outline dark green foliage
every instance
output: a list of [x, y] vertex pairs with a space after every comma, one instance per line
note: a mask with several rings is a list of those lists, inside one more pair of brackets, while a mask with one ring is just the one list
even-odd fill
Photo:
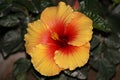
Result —
[[93, 37], [91, 41], [91, 50], [95, 48], [99, 45], [100, 41], [99, 37], [94, 35], [93, 36]]
[[13, 71], [15, 78], [15, 80], [27, 80], [27, 73], [30, 68], [31, 65], [30, 60], [29, 60], [25, 58], [21, 58], [15, 62], [14, 67], [14, 71]]
[[116, 3], [120, 3], [120, 0], [112, 0]]
[[[93, 20], [93, 22], [94, 32], [93, 37], [91, 41], [91, 54], [89, 63], [91, 67], [97, 71], [97, 79], [95, 80], [111, 80], [115, 73], [115, 69], [118, 63], [119, 64], [120, 62], [120, 50], [119, 52], [120, 46], [120, 36], [119, 38], [120, 32], [119, 24], [120, 18], [119, 11], [118, 9], [116, 13], [116, 10], [111, 10], [111, 12], [110, 14], [107, 8], [110, 6], [107, 5], [101, 6], [104, 2], [98, 2], [98, 0], [88, 1], [90, 0], [82, 0], [84, 1], [80, 2], [81, 6], [80, 12], [81, 11], [84, 13]], [[107, 7], [106, 8], [102, 8], [105, 7]], [[116, 9], [115, 7], [114, 9]]]
[[50, 6], [51, 2], [48, 0], [1, 0], [0, 3], [0, 44], [1, 42], [0, 48], [0, 52], [4, 54], [3, 55], [5, 58], [11, 54], [12, 53], [14, 53], [18, 51], [24, 50], [24, 35], [26, 31], [27, 24], [30, 22], [39, 18], [40, 14], [43, 10], [45, 7]]
[[40, 9], [40, 5], [39, 7], [40, 1], [38, 0], [36, 0], [36, 3], [32, 2], [35, 0], [15, 0], [15, 3], [22, 5], [27, 8], [27, 9], [33, 13], [39, 13]]
[[115, 72], [115, 65], [112, 65], [107, 59], [103, 58], [100, 60], [99, 61], [98, 67], [99, 65], [98, 70], [97, 80], [111, 80]]
[[20, 21], [19, 20], [16, 16], [12, 15], [8, 15], [8, 16], [1, 18], [0, 22], [0, 26], [7, 27], [13, 27], [17, 25]]
[[110, 32], [111, 31], [110, 27], [106, 21], [105, 23], [105, 20], [101, 17], [100, 16], [95, 14], [92, 12], [88, 11], [84, 11], [84, 12], [87, 16], [93, 20], [93, 28], [99, 30], [106, 32]]
[[[81, 9], [79, 10], [88, 16], [87, 16], [93, 20], [93, 28], [101, 31], [108, 32], [110, 31], [110, 27], [108, 24], [101, 16], [99, 16], [100, 14], [104, 12], [101, 12], [100, 10], [104, 8], [101, 8], [99, 3], [98, 0], [92, 0], [95, 1], [96, 4], [92, 4], [93, 2], [88, 0], [83, 0], [82, 2], [79, 3], [81, 4]], [[100, 12], [98, 12], [99, 10]], [[98, 10], [98, 9], [100, 9]], [[94, 7], [95, 7], [95, 8]], [[98, 14], [99, 13], [99, 14]]]
[[65, 70], [64, 73], [67, 75], [77, 79], [83, 79], [81, 80], [87, 79], [89, 67], [87, 66], [82, 67], [84, 68], [74, 70], [74, 71]]
[[21, 41], [23, 41], [21, 37], [21, 33], [20, 35], [21, 32], [18, 30], [11, 30], [7, 32], [1, 40], [1, 45], [0, 45], [2, 52], [5, 58], [6, 57], [10, 55], [10, 54], [15, 52], [19, 50], [20, 50], [21, 47], [23, 47], [23, 42]]

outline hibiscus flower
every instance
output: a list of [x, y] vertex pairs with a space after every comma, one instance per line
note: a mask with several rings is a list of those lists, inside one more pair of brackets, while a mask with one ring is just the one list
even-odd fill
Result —
[[25, 35], [25, 43], [26, 51], [31, 57], [31, 61], [35, 69], [41, 74], [47, 76], [53, 76], [59, 74], [61, 71], [66, 69], [73, 70], [78, 67], [84, 66], [88, 61], [89, 57], [90, 45], [89, 41], [91, 40], [92, 36], [92, 20], [90, 19], [85, 15], [79, 12], [73, 10], [70, 6], [65, 4], [64, 2], [60, 2], [58, 5], [58, 6], [49, 7], [44, 10], [41, 14], [40, 19], [38, 20], [28, 24], [27, 32]]

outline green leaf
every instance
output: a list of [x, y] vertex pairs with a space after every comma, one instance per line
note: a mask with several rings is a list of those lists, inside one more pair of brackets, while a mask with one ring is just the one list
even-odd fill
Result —
[[88, 67], [86, 66], [83, 67], [79, 69], [77, 69], [73, 71], [65, 70], [64, 73], [74, 78], [81, 79], [87, 79], [88, 69]]
[[[51, 80], [68, 80], [68, 76], [66, 76], [66, 75], [62, 73], [63, 74], [60, 74], [51, 78], [49, 76], [48, 79]], [[47, 80], [46, 78], [45, 80]]]
[[82, 12], [86, 10], [86, 5], [84, 0], [80, 2], [80, 11]]
[[95, 80], [111, 80], [113, 76], [115, 73], [115, 65], [112, 65], [107, 59], [103, 58], [102, 57], [99, 63], [99, 67], [98, 70], [97, 79]]
[[20, 21], [16, 16], [12, 15], [9, 15], [0, 19], [0, 26], [7, 27], [13, 27], [17, 25]]
[[13, 0], [4, 0], [5, 3], [10, 3], [8, 4], [12, 3]]
[[14, 64], [14, 66], [13, 70], [14, 68], [13, 72], [16, 79], [17, 80], [28, 80], [26, 78], [27, 72], [30, 68], [31, 65], [30, 60], [29, 60], [25, 58], [21, 58], [17, 60]]
[[91, 56], [94, 56], [95, 58], [100, 57], [100, 54], [101, 56], [103, 49], [104, 51], [105, 46], [102, 42], [96, 47], [97, 48], [93, 50], [91, 54]]
[[48, 0], [41, 0], [41, 11], [45, 10], [44, 9], [52, 4], [53, 3]]
[[104, 48], [104, 46], [101, 42], [91, 53], [91, 55], [89, 63], [94, 69], [98, 70], [99, 64], [99, 62], [101, 58], [102, 52]]
[[106, 13], [107, 12], [107, 8], [101, 5], [101, 4], [99, 0], [91, 0], [93, 1], [89, 0], [83, 0], [80, 2], [81, 10], [82, 11], [90, 11], [96, 14], [102, 15]]
[[[104, 43], [108, 48], [113, 49], [117, 49], [117, 51], [120, 47], [120, 33], [116, 31], [116, 32], [112, 32], [108, 37], [104, 38]], [[113, 31], [113, 29], [111, 30]], [[114, 27], [115, 29], [115, 26]]]
[[33, 1], [35, 0], [15, 0], [14, 2], [24, 6], [30, 11], [34, 13], [39, 13], [40, 11], [38, 7], [38, 6], [35, 5], [40, 5], [39, 0], [36, 1], [39, 3], [34, 3]]
[[116, 3], [120, 3], [120, 0], [112, 0]]
[[[107, 17], [107, 21], [108, 21], [111, 28], [112, 32], [116, 33], [120, 33], [120, 21], [119, 23], [120, 19], [120, 13], [118, 14], [113, 14]], [[119, 10], [120, 12], [120, 9]]]
[[93, 23], [93, 28], [98, 30], [106, 32], [110, 32], [111, 30], [111, 29], [107, 23], [108, 22], [104, 22], [106, 21], [101, 17], [99, 15], [92, 13], [94, 12], [89, 11], [85, 11], [82, 13], [85, 13], [88, 17], [92, 19]]
[[[50, 79], [51, 80], [79, 80], [77, 78], [73, 77], [71, 77], [62, 73], [63, 74], [61, 74], [58, 76], [56, 76]], [[49, 78], [48, 77], [48, 79], [49, 79]], [[46, 78], [46, 80], [47, 80], [47, 79]]]
[[118, 63], [118, 61], [119, 57], [117, 52], [115, 51], [110, 51], [113, 50], [108, 48], [110, 47], [108, 47], [104, 44], [104, 40], [94, 49], [93, 50], [91, 53], [91, 55], [89, 63], [94, 69], [98, 71], [97, 74], [97, 79], [95, 80], [110, 80], [113, 76], [115, 73], [115, 65], [112, 63]]
[[17, 30], [12, 30], [8, 31], [2, 39], [1, 44], [1, 48], [3, 49], [1, 49], [4, 57], [8, 57], [10, 54], [15, 52], [19, 50], [21, 50], [19, 49], [23, 46], [22, 39], [21, 32]]
[[0, 0], [0, 4], [2, 4], [4, 1], [5, 0]]
[[93, 23], [93, 28], [101, 31], [107, 32], [111, 31], [111, 29], [107, 22], [100, 16], [99, 15], [103, 14], [103, 10], [104, 12], [106, 11], [101, 9], [104, 9], [101, 5], [99, 1], [97, 0], [89, 1], [91, 0], [84, 0], [80, 2], [81, 7], [80, 11], [87, 15], [88, 17], [92, 19]]
[[113, 37], [110, 37], [114, 39], [113, 40], [109, 38], [106, 38], [105, 37], [104, 42], [108, 48], [115, 48], [113, 49], [117, 48], [115, 49], [120, 48], [120, 40], [119, 42], [120, 38], [115, 39], [117, 38]]
[[17, 13], [23, 13], [26, 17], [29, 16], [29, 13], [26, 7], [17, 3], [14, 2], [12, 5], [13, 5], [11, 9], [12, 12]]
[[4, 16], [2, 15], [5, 14], [5, 10], [7, 12], [8, 9], [11, 9], [9, 8], [13, 5], [4, 3], [0, 5], [0, 17]]
[[[60, 78], [55, 80], [67, 80], [67, 76], [63, 74], [62, 74], [57, 78]], [[53, 78], [53, 80], [54, 80], [54, 79]]]
[[0, 4], [7, 3], [8, 4], [12, 3], [13, 0], [0, 0]]
[[92, 50], [98, 46], [100, 42], [100, 40], [98, 36], [93, 35], [91, 42], [91, 50]]
[[113, 49], [107, 49], [106, 53], [104, 54], [105, 58], [107, 58], [111, 63], [116, 64], [120, 63], [120, 52], [117, 51], [119, 50]]

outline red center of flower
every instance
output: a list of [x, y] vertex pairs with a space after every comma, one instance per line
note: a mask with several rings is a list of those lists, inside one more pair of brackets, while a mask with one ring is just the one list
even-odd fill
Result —
[[68, 36], [62, 35], [63, 36], [59, 36], [57, 33], [53, 32], [55, 33], [52, 33], [51, 38], [54, 40], [55, 44], [56, 44], [61, 47], [64, 47], [68, 45]]

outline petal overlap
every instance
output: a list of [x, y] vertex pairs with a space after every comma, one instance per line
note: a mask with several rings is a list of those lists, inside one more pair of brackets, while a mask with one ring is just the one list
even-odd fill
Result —
[[53, 54], [56, 49], [56, 47], [52, 46], [52, 48], [51, 46], [52, 50], [50, 50], [49, 46], [41, 45], [42, 44], [38, 45], [33, 49], [32, 53], [31, 51], [31, 56], [32, 60], [31, 60], [33, 64], [33, 65], [37, 71], [41, 72], [41, 74], [47, 76], [51, 76], [59, 74], [59, 72], [63, 69], [61, 68], [55, 63], [53, 58], [54, 54]]
[[[87, 62], [89, 58], [89, 56], [88, 52], [89, 54], [90, 44], [88, 43], [80, 47], [75, 46], [71, 46], [64, 48], [61, 49], [56, 51], [55, 53], [55, 57], [54, 58], [56, 63], [61, 67], [65, 69], [68, 69], [73, 70], [78, 67], [80, 67], [87, 63]], [[68, 50], [69, 48], [69, 52]]]

